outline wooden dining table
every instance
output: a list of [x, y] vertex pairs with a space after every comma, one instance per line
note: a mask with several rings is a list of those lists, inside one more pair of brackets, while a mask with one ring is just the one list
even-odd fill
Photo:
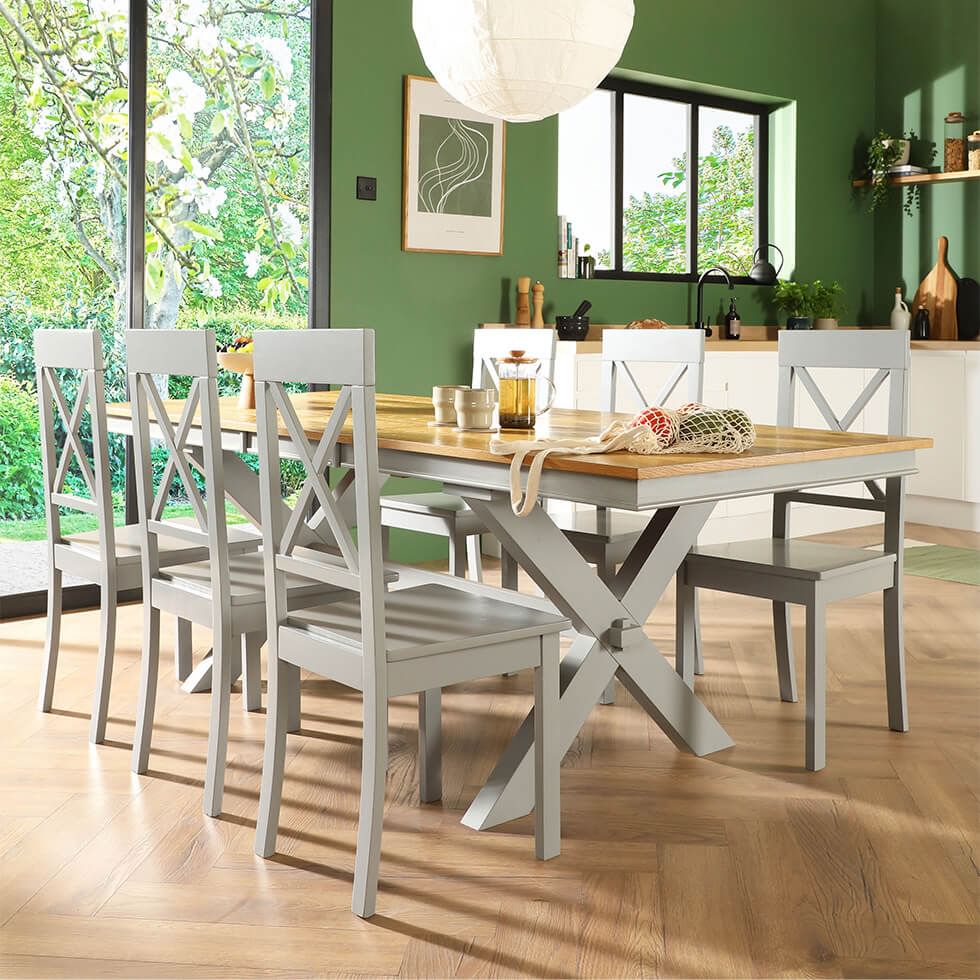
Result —
[[[616, 676], [677, 746], [701, 757], [733, 745], [732, 739], [643, 631], [644, 625], [719, 500], [886, 478], [887, 493], [901, 493], [901, 478], [915, 472], [915, 451], [932, 446], [929, 439], [758, 425], [756, 445], [741, 454], [637, 455], [625, 452], [548, 458], [542, 474], [541, 497], [652, 514], [650, 522], [610, 584], [604, 583], [540, 506], [524, 517], [514, 516], [510, 500], [509, 457], [490, 453], [490, 438], [525, 440], [527, 432], [461, 432], [435, 424], [430, 400], [424, 397], [377, 394], [377, 425], [380, 469], [389, 476], [431, 479], [463, 498], [544, 593], [545, 599], [493, 590], [500, 596], [526, 604], [548, 603], [572, 621], [576, 633], [561, 665], [560, 751], [568, 750], [609, 681]], [[533, 797], [533, 713], [527, 717], [462, 819], [467, 826], [483, 830], [531, 812]], [[259, 481], [238, 454], [256, 453], [256, 414], [230, 399], [221, 399], [221, 424], [226, 493], [244, 515], [260, 525]], [[582, 439], [596, 435], [619, 416], [589, 411], [556, 409], [538, 420], [535, 438]], [[299, 419], [312, 444], [318, 443], [336, 395], [328, 391], [291, 395]], [[131, 435], [133, 426], [129, 403], [114, 403], [107, 407], [109, 431]], [[353, 467], [350, 422], [330, 466]], [[171, 421], [179, 421], [184, 402], [166, 402]], [[283, 455], [290, 455], [289, 433], [281, 431]], [[492, 587], [460, 581], [460, 587], [482, 591]], [[187, 444], [194, 447], [200, 437], [192, 430]], [[328, 540], [328, 530], [322, 525], [315, 531]]]

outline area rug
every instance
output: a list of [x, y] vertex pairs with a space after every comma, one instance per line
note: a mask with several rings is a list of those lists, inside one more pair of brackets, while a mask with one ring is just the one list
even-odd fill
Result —
[[972, 549], [960, 548], [932, 544], [906, 548], [904, 554], [904, 564], [905, 574], [949, 581], [976, 586], [980, 586], [980, 551]]

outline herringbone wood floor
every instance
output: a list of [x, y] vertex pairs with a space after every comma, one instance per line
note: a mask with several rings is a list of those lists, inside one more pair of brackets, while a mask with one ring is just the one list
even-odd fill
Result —
[[[533, 860], [530, 819], [481, 835], [459, 826], [458, 819], [529, 705], [529, 678], [497, 678], [452, 689], [445, 697], [445, 797], [441, 805], [421, 806], [416, 795], [414, 704], [403, 698], [392, 704], [392, 752], [378, 917], [363, 923], [349, 913], [359, 744], [358, 697], [334, 684], [305, 680], [303, 733], [290, 739], [279, 855], [266, 862], [251, 854], [264, 717], [234, 711], [226, 814], [212, 821], [200, 809], [208, 697], [181, 695], [166, 663], [150, 775], [135, 778], [129, 772], [141, 611], [136, 605], [122, 611], [108, 745], [93, 749], [86, 741], [97, 620], [93, 613], [68, 615], [54, 714], [42, 717], [34, 708], [44, 622], [0, 623], [0, 975], [78, 977], [411, 976], [776, 976], [975, 977], [980, 971], [975, 840], [978, 823], [978, 662], [980, 658], [980, 593], [969, 586], [911, 577], [907, 581], [907, 640], [912, 732], [901, 736], [886, 729], [878, 600], [839, 603], [830, 612], [829, 766], [820, 775], [802, 772], [803, 705], [782, 705], [777, 696], [767, 606], [757, 601], [706, 594], [703, 609], [708, 671], [698, 689], [734, 737], [737, 747], [701, 760], [679, 753], [620, 688], [617, 706], [596, 709], [565, 761], [563, 772], [563, 855], [544, 865]], [[670, 656], [673, 613], [665, 599], [649, 623], [649, 632]], [[912, 527], [910, 537], [976, 546], [977, 537]]]

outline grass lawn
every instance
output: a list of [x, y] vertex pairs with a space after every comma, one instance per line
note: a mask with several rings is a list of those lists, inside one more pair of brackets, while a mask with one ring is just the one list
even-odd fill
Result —
[[[47, 522], [43, 519], [0, 521], [0, 540], [27, 541], [41, 541], [47, 538]], [[95, 530], [98, 525], [96, 516], [71, 512], [61, 516], [61, 534], [66, 535]], [[176, 518], [192, 516], [193, 512], [190, 504], [172, 504], [165, 509], [165, 518]], [[240, 524], [248, 521], [230, 503], [226, 508], [228, 524]], [[114, 512], [114, 524], [119, 526], [125, 523], [124, 511], [118, 510]]]

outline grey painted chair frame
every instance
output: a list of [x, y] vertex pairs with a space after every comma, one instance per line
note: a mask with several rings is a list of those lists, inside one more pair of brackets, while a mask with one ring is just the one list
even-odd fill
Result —
[[[105, 740], [114, 656], [118, 594], [140, 587], [140, 567], [137, 561], [121, 562], [118, 557], [110, 478], [101, 335], [96, 331], [39, 330], [34, 333], [34, 340], [48, 551], [48, 610], [44, 660], [39, 696], [39, 709], [46, 713], [52, 708], [62, 622], [62, 580], [65, 572], [100, 586], [100, 622], [97, 673], [89, 737], [97, 745]], [[61, 507], [93, 515], [98, 521], [97, 539], [91, 549], [70, 546], [77, 536], [66, 538], [61, 535]], [[189, 661], [191, 655], [189, 623], [180, 619], [177, 628], [176, 661]], [[65, 481], [73, 458], [87, 488], [88, 497], [65, 493]], [[70, 403], [57, 372], [63, 368], [80, 372], [74, 406]], [[90, 421], [92, 454], [90, 458], [80, 434], [86, 416]], [[59, 416], [65, 431], [65, 441], [59, 458], [55, 428]]]
[[[421, 506], [413, 498], [423, 498], [418, 493], [382, 497], [382, 523], [387, 544], [388, 529], [393, 527], [443, 536], [449, 538], [449, 555], [450, 573], [464, 578], [468, 567], [470, 580], [482, 582], [482, 565], [480, 536], [489, 530], [458, 498], [447, 498], [445, 506]], [[494, 358], [504, 356], [511, 350], [524, 350], [528, 355], [540, 359], [542, 375], [553, 381], [555, 371], [557, 334], [554, 329], [520, 328], [503, 330], [478, 328], [474, 331], [471, 387], [493, 387], [499, 390], [499, 379]], [[503, 549], [501, 555], [501, 574], [503, 587], [516, 591], [518, 583], [518, 566]]]
[[[626, 383], [636, 397], [636, 410], [652, 405], [664, 405], [683, 381], [688, 402], [701, 402], [703, 395], [705, 333], [700, 330], [608, 330], [603, 333], [600, 387], [600, 410], [606, 412], [622, 410], [618, 403], [617, 393], [621, 382]], [[599, 577], [608, 584], [615, 578], [617, 566], [624, 562], [641, 535], [646, 520], [627, 515], [632, 525], [630, 531], [614, 533], [609, 511], [603, 507], [596, 507], [595, 531], [563, 526], [566, 536], [587, 561], [596, 565]], [[637, 380], [630, 364], [671, 364], [674, 368], [652, 401]], [[695, 671], [699, 674], [703, 672], [700, 636], [695, 625]], [[615, 682], [611, 681], [603, 693], [599, 703], [612, 704], [615, 699]]]
[[[497, 602], [511, 611], [512, 617], [531, 616], [548, 623], [536, 629], [512, 630], [512, 639], [474, 649], [462, 643], [423, 656], [398, 658], [387, 646], [386, 604], [414, 600], [413, 615], [421, 630], [426, 622], [425, 587], [386, 594], [379, 513], [380, 485], [375, 407], [374, 332], [369, 330], [310, 331], [297, 346], [293, 338], [269, 333], [256, 336], [255, 367], [258, 436], [269, 643], [269, 708], [255, 851], [263, 857], [275, 851], [284, 770], [287, 723], [283, 694], [297, 684], [300, 666], [362, 691], [364, 715], [359, 817], [352, 906], [354, 913], [365, 918], [375, 913], [388, 745], [388, 697], [417, 692], [432, 696], [420, 701], [419, 757], [420, 789], [424, 802], [441, 796], [441, 750], [439, 698], [441, 686], [511, 668], [535, 667], [535, 701], [540, 714], [537, 751], [536, 853], [545, 860], [559, 851], [559, 756], [557, 752], [558, 654], [559, 631], [571, 625], [560, 617], [526, 612], [522, 606]], [[305, 440], [282, 384], [287, 381], [340, 385], [337, 402], [319, 443], [307, 462], [336, 460], [338, 439], [348, 415], [352, 418], [356, 545], [349, 531], [336, 492], [329, 489], [318, 466], [307, 466], [306, 485], [312, 485], [338, 546], [339, 562], [329, 564], [296, 553], [295, 544], [306, 512], [298, 506], [288, 518], [279, 505], [280, 418], [295, 438]], [[349, 639], [296, 626], [285, 607], [285, 572], [297, 573], [359, 593], [355, 635]]]
[[[800, 604], [806, 607], [806, 768], [816, 771], [825, 765], [826, 603], [879, 590], [883, 592], [884, 647], [889, 727], [900, 732], [909, 730], [904, 658], [903, 604], [903, 555], [905, 476], [887, 477], [884, 490], [876, 481], [865, 481], [871, 499], [829, 493], [801, 491], [774, 494], [773, 539], [780, 541], [790, 538], [790, 509], [793, 502], [880, 512], [884, 517], [884, 569], [836, 575], [833, 588], [815, 579], [802, 592], [799, 579], [774, 567], [758, 574], [734, 561], [712, 555], [694, 555], [677, 573], [677, 670], [693, 685], [690, 630], [698, 623], [693, 601], [698, 587], [771, 598], [777, 667], [781, 700], [795, 703], [797, 696], [789, 604]], [[777, 425], [794, 426], [798, 384], [806, 391], [832, 430], [847, 431], [883, 384], [888, 381], [888, 436], [906, 435], [909, 403], [910, 348], [908, 334], [890, 331], [860, 332], [779, 332]], [[837, 416], [809, 371], [816, 368], [875, 370], [875, 374], [845, 413]]]

